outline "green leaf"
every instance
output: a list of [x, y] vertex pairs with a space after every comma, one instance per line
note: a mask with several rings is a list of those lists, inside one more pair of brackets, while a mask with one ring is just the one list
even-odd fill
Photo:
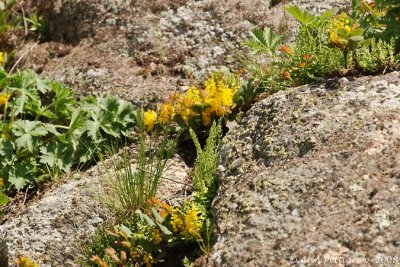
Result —
[[60, 143], [50, 143], [45, 146], [40, 148], [40, 152], [43, 154], [40, 157], [40, 162], [47, 165], [52, 168], [56, 167], [58, 169], [67, 172], [71, 169], [73, 162], [73, 151], [70, 146]]
[[94, 154], [95, 154], [99, 147], [99, 144], [104, 141], [102, 140], [104, 139], [100, 139], [95, 142], [94, 141], [94, 140], [87, 136], [86, 132], [81, 139], [79, 141], [79, 146], [78, 146], [76, 151], [75, 152], [75, 157], [78, 158], [80, 163], [85, 163], [93, 159]]
[[29, 182], [34, 181], [34, 177], [33, 172], [35, 168], [34, 169], [35, 166], [30, 162], [26, 162], [24, 163], [16, 164], [14, 168], [11, 169], [9, 173], [8, 182], [12, 184], [17, 190], [20, 190], [24, 188]]
[[9, 140], [5, 140], [0, 138], [0, 152], [1, 158], [0, 165], [8, 165], [13, 163], [15, 159], [15, 154], [16, 154], [13, 143], [12, 144]]
[[351, 34], [344, 29], [345, 28], [341, 28], [337, 30], [337, 34], [341, 37], [345, 39], [347, 39], [350, 35]]
[[62, 118], [70, 117], [73, 111], [73, 106], [75, 103], [74, 95], [72, 91], [69, 89], [65, 87], [60, 83], [56, 82], [58, 83], [53, 82], [51, 85], [52, 91], [53, 91], [55, 95], [53, 101], [50, 105], [54, 108], [54, 112], [56, 113]]
[[13, 131], [14, 135], [18, 137], [15, 141], [16, 145], [18, 149], [27, 148], [31, 152], [35, 151], [34, 150], [40, 142], [40, 137], [45, 136], [48, 132], [41, 122], [24, 120], [19, 120], [14, 123], [12, 131]]
[[355, 29], [351, 31], [350, 36], [363, 36], [364, 32], [364, 29], [360, 28], [356, 29]]
[[354, 42], [359, 42], [363, 40], [365, 38], [362, 36], [352, 36], [348, 38], [350, 40]]
[[172, 235], [173, 233], [166, 227], [160, 223], [157, 223], [157, 225], [162, 232], [167, 235]]
[[49, 81], [44, 79], [40, 79], [37, 75], [33, 76], [35, 77], [36, 86], [37, 90], [44, 94], [50, 90], [50, 88]]
[[156, 220], [158, 223], [162, 223], [164, 221], [160, 215], [159, 215], [158, 211], [154, 208], [152, 208], [151, 211], [153, 216]]
[[131, 238], [133, 234], [131, 230], [129, 228], [122, 224], [122, 225], [119, 226], [119, 232], [123, 234], [126, 238]]
[[0, 206], [3, 206], [7, 204], [8, 203], [8, 199], [7, 195], [2, 192], [0, 192]]
[[150, 226], [154, 226], [155, 225], [154, 221], [146, 214], [144, 213], [143, 212], [142, 217], [146, 223]]
[[[285, 6], [284, 9], [292, 15], [295, 19], [299, 21], [302, 25], [307, 26], [311, 25], [315, 20], [316, 19], [315, 16], [312, 15], [306, 11], [302, 11], [299, 7], [295, 6]], [[327, 14], [323, 15], [326, 16]]]
[[272, 30], [273, 29], [268, 27], [263, 30], [259, 29], [254, 29], [251, 33], [252, 40], [245, 42], [245, 45], [249, 46], [253, 51], [253, 52], [257, 54], [260, 53], [271, 53], [275, 52], [277, 48], [281, 43], [282, 36], [274, 34]]
[[100, 140], [99, 133], [98, 135], [99, 131], [101, 122], [96, 118], [94, 120], [90, 120], [86, 121], [85, 128], [86, 132], [87, 130], [89, 135], [94, 141], [98, 142]]
[[86, 119], [83, 115], [83, 111], [79, 109], [76, 109], [72, 114], [71, 119], [66, 136], [66, 141], [70, 142], [74, 149], [75, 150], [76, 150], [79, 143], [79, 139], [86, 130], [85, 127]]

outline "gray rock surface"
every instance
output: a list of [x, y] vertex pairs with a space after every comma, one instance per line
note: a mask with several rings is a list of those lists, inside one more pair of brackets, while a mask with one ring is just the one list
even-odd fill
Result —
[[[220, 179], [220, 187], [214, 205], [218, 240], [209, 259], [209, 266], [344, 266], [343, 261], [369, 260], [356, 266], [395, 266], [399, 263], [400, 245], [400, 72], [394, 72], [383, 76], [358, 78], [349, 80], [345, 78], [329, 80], [280, 92], [256, 104], [248, 113], [242, 122], [229, 132], [223, 141], [220, 170], [225, 170]], [[386, 259], [397, 259], [397, 263], [379, 264]], [[229, 167], [240, 158], [243, 163], [234, 168]], [[311, 263], [318, 259], [321, 264]]]
[[129, 1], [111, 0], [63, 0], [45, 1], [29, 0], [25, 2], [45, 15], [48, 30], [44, 42], [34, 45], [28, 41], [19, 52], [17, 58], [24, 54], [19, 67], [29, 67], [54, 79], [62, 81], [75, 89], [80, 95], [95, 94], [115, 94], [140, 104], [153, 102], [167, 96], [170, 91], [181, 90], [191, 82], [189, 78], [201, 76], [223, 66], [238, 70], [241, 66], [238, 54], [246, 52], [242, 42], [249, 37], [249, 31], [256, 27], [271, 25], [277, 30], [294, 27], [295, 23], [283, 11], [282, 4], [297, 4], [316, 13], [338, 6], [344, 6], [343, 0], [319, 0], [307, 1], [303, 0], [281, 1], [259, 0], [157, 0], [150, 2], [133, 0]]

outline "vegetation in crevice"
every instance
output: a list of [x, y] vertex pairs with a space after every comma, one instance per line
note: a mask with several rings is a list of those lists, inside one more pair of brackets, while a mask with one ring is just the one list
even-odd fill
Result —
[[[211, 202], [216, 192], [216, 173], [218, 157], [218, 148], [222, 135], [221, 125], [214, 122], [211, 128], [204, 148], [201, 147], [194, 131], [190, 130], [191, 135], [196, 146], [198, 155], [192, 175], [194, 191], [191, 195], [181, 203], [168, 203], [154, 197], [154, 194], [148, 194], [137, 203], [137, 208], [133, 213], [130, 206], [122, 214], [131, 214], [128, 217], [124, 216], [122, 222], [108, 229], [104, 229], [97, 233], [93, 245], [86, 248], [87, 259], [84, 264], [88, 266], [134, 266], [141, 264], [148, 266], [155, 264], [162, 266], [179, 266], [178, 261], [188, 265], [198, 257], [211, 251], [212, 241], [212, 225]], [[119, 203], [120, 195], [110, 194], [109, 199]], [[118, 180], [126, 181], [126, 177], [115, 176], [116, 185], [120, 184]], [[135, 197], [137, 193], [132, 190], [131, 194], [121, 193], [129, 197]], [[146, 155], [139, 153], [138, 162], [142, 162]], [[143, 168], [147, 169], [152, 167], [153, 163], [148, 161]], [[133, 184], [139, 185], [133, 174], [130, 178]], [[144, 183], [153, 181], [151, 176], [146, 176]], [[135, 174], [140, 176], [140, 168]], [[123, 171], [131, 171], [128, 167]]]

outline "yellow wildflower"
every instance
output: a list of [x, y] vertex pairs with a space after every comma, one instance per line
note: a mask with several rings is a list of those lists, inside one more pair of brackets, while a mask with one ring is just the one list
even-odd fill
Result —
[[175, 109], [173, 105], [170, 103], [164, 103], [159, 110], [158, 117], [158, 122], [163, 125], [168, 125], [173, 118], [175, 113]]
[[229, 88], [225, 82], [222, 78], [215, 78], [213, 77], [209, 79], [203, 84], [205, 88], [203, 93], [204, 97], [204, 109], [202, 114], [203, 124], [208, 127], [211, 123], [211, 114], [214, 113], [219, 117], [229, 114], [231, 110], [236, 106], [233, 100], [234, 95], [236, 92], [236, 88]]
[[144, 117], [144, 122], [146, 129], [147, 132], [151, 132], [153, 129], [157, 118], [157, 114], [156, 112], [152, 110], [149, 110], [145, 112]]
[[176, 114], [180, 115], [181, 119], [183, 120], [186, 125], [188, 125], [188, 123], [189, 117], [191, 113], [188, 103], [187, 98], [180, 97], [177, 99], [176, 106]]
[[159, 244], [162, 240], [162, 237], [159, 229], [154, 229], [154, 231], [152, 233], [152, 239], [155, 244]]
[[195, 87], [196, 86], [191, 86], [188, 90], [186, 96], [187, 94], [187, 98], [192, 106], [194, 104], [197, 102], [201, 102], [202, 100], [200, 90]]
[[162, 125], [166, 125], [174, 120], [189, 125], [189, 120], [193, 121], [197, 121], [201, 123], [205, 126], [210, 126], [213, 116], [221, 117], [230, 113], [233, 108], [235, 108], [234, 96], [238, 89], [238, 86], [230, 87], [225, 81], [222, 76], [214, 75], [214, 76], [205, 81], [202, 90], [193, 85], [188, 88], [186, 94], [176, 94], [170, 97], [169, 101], [159, 106], [157, 122]]
[[39, 267], [38, 264], [32, 261], [29, 258], [21, 256], [16, 260], [15, 261], [15, 262], [17, 266], [18, 267]]
[[11, 94], [5, 93], [1, 94], [0, 95], [0, 106], [2, 106], [6, 104], [10, 98]]
[[330, 34], [330, 42], [336, 46], [340, 48], [344, 48], [347, 44], [347, 41], [339, 37], [337, 33], [335, 32], [337, 31], [331, 31]]
[[190, 208], [187, 210], [186, 210], [184, 219], [185, 227], [185, 232], [195, 237], [197, 237], [200, 233], [201, 225], [201, 221], [199, 217], [199, 211], [195, 205], [193, 203]]
[[153, 258], [151, 254], [146, 254], [143, 256], [143, 260], [146, 266], [147, 267], [151, 267], [154, 262]]
[[2, 52], [0, 52], [0, 65], [2, 65], [4, 61], [4, 53]]
[[0, 178], [0, 188], [3, 187], [4, 187], [5, 183], [4, 184], [4, 179], [2, 178]]
[[181, 214], [179, 210], [180, 209], [175, 208], [172, 214], [171, 219], [171, 223], [174, 232], [178, 232], [182, 230], [183, 228], [183, 222]]

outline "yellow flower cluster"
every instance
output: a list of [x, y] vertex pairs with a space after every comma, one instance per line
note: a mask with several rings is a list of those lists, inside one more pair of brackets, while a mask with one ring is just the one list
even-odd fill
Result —
[[10, 98], [11, 96], [11, 94], [5, 93], [1, 94], [0, 95], [0, 106], [2, 106], [6, 104]]
[[333, 18], [329, 35], [330, 41], [332, 44], [340, 48], [345, 48], [348, 42], [348, 41], [342, 38], [338, 35], [338, 31], [340, 30], [344, 30], [347, 34], [351, 32], [350, 21], [348, 16], [345, 12]]
[[36, 263], [35, 263], [28, 258], [26, 257], [22, 257], [22, 256], [18, 258], [15, 262], [17, 266], [18, 267], [38, 267], [40, 266]]
[[185, 231], [186, 233], [191, 235], [192, 236], [198, 236], [200, 232], [201, 227], [201, 223], [199, 215], [199, 211], [195, 205], [192, 205], [186, 212], [184, 219], [185, 227], [186, 225]]
[[156, 112], [152, 110], [149, 110], [145, 112], [144, 117], [144, 122], [146, 129], [147, 132], [151, 132], [153, 129], [157, 119], [157, 114]]
[[146, 129], [151, 130], [154, 128], [154, 122], [164, 126], [168, 125], [172, 122], [182, 122], [187, 126], [189, 125], [189, 121], [193, 120], [205, 126], [210, 126], [213, 118], [216, 117], [221, 117], [230, 114], [235, 107], [234, 96], [238, 90], [238, 86], [229, 86], [221, 75], [214, 75], [204, 82], [203, 87], [200, 89], [194, 85], [190, 87], [185, 94], [176, 93], [175, 95], [169, 97], [169, 100], [159, 106], [157, 114], [153, 111], [147, 111], [145, 115], [145, 121]]
[[342, 13], [339, 15], [335, 16], [332, 22], [332, 28], [335, 29], [346, 28], [347, 26], [349, 30], [350, 29], [349, 24], [350, 22], [349, 17], [346, 13]]
[[196, 238], [200, 235], [200, 232], [202, 224], [200, 216], [200, 212], [194, 203], [191, 206], [186, 209], [184, 213], [182, 213], [179, 209], [175, 209], [172, 214], [171, 218], [171, 222], [173, 229], [174, 232], [180, 232], [184, 234], [185, 235], [189, 235]]
[[153, 258], [151, 254], [146, 254], [143, 256], [143, 260], [144, 262], [146, 267], [151, 267], [154, 262]]
[[174, 232], [178, 232], [182, 230], [184, 227], [183, 223], [182, 216], [179, 209], [175, 208], [173, 211], [171, 218], [171, 223]]
[[161, 243], [162, 239], [162, 237], [159, 229], [154, 229], [154, 231], [152, 233], [152, 239], [155, 244], [157, 244]]
[[[363, 39], [364, 30], [361, 28], [359, 23], [353, 23], [350, 18], [348, 14], [344, 13], [340, 13], [342, 14], [333, 17], [330, 27], [329, 31], [329, 35], [330, 45], [337, 47], [343, 50], [355, 49], [355, 44]], [[354, 38], [357, 37], [357, 39]]]
[[4, 62], [4, 53], [2, 52], [0, 52], [0, 64], [1, 66]]

